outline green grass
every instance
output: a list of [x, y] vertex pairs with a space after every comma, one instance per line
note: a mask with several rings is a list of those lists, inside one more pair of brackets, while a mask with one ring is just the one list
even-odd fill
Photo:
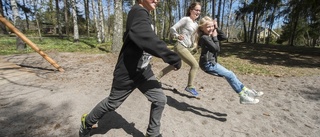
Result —
[[[61, 39], [53, 37], [46, 37], [41, 40], [38, 38], [29, 38], [35, 45], [43, 51], [46, 52], [56, 51], [57, 52], [74, 52], [95, 53], [105, 53], [110, 51], [110, 47], [111, 43], [98, 44], [98, 43], [95, 39], [91, 38], [81, 38], [80, 42], [75, 43], [72, 39], [69, 39], [65, 38]], [[29, 46], [27, 46], [26, 50], [20, 51], [16, 50], [16, 38], [14, 37], [4, 37], [0, 39], [0, 55], [21, 54], [36, 52]]]
[[[296, 47], [273, 45], [250, 44], [242, 43], [223, 43], [221, 46], [221, 51], [218, 58], [220, 64], [233, 71], [235, 74], [248, 75], [275, 76], [275, 77], [290, 76], [301, 76], [320, 75], [320, 48]], [[68, 39], [67, 38], [61, 39], [54, 37], [46, 37], [41, 40], [34, 38], [30, 38], [31, 41], [36, 44], [39, 48], [45, 52], [76, 52], [96, 54], [99, 53], [106, 53], [110, 52], [111, 42], [100, 44], [93, 38], [81, 38], [80, 42], [76, 43], [73, 42], [72, 38]], [[16, 37], [1, 37], [0, 42], [0, 55], [21, 54], [32, 53], [36, 52], [28, 46], [26, 50], [22, 51], [17, 51], [15, 46], [16, 42]], [[167, 45], [171, 50], [173, 47], [173, 42]], [[200, 58], [198, 53], [194, 55], [196, 59]]]
[[221, 51], [218, 59], [220, 64], [233, 71], [237, 74], [248, 75], [274, 76], [276, 77], [289, 76], [301, 76], [320, 75], [320, 48], [300, 47], [295, 47], [275, 45], [249, 44], [243, 43], [223, 43], [221, 47]]

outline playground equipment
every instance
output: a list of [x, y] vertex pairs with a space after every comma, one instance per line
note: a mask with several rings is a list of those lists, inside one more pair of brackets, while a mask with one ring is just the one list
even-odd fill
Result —
[[0, 14], [0, 22], [1, 22], [6, 26], [20, 38], [28, 45], [38, 53], [53, 66], [61, 72], [64, 72], [64, 69], [61, 67], [52, 59], [45, 53], [39, 48], [21, 32], [7, 20]]

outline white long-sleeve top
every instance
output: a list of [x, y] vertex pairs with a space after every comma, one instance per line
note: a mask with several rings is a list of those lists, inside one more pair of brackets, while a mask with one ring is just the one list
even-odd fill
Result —
[[170, 29], [171, 34], [175, 37], [177, 37], [181, 34], [183, 35], [184, 39], [182, 40], [178, 40], [181, 44], [187, 48], [191, 48], [193, 45], [194, 39], [194, 35], [193, 35], [196, 30], [198, 26], [197, 22], [192, 20], [190, 17], [186, 16], [182, 18], [174, 25]]

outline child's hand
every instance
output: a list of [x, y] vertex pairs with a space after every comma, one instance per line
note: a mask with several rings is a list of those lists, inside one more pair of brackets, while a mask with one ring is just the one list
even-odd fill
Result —
[[183, 35], [179, 35], [178, 38], [179, 40], [183, 40], [184, 38], [184, 36]]
[[218, 28], [218, 26], [217, 21], [214, 21], [214, 28]]

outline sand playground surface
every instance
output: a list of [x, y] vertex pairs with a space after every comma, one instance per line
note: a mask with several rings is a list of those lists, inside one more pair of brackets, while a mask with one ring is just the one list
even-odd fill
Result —
[[[199, 70], [198, 76], [195, 81], [195, 85], [200, 89], [200, 99], [194, 98], [184, 91], [187, 81], [188, 66], [184, 65], [179, 71], [172, 72], [161, 79], [164, 91], [167, 96], [167, 102], [161, 122], [161, 132], [164, 137], [320, 137], [320, 76], [272, 77], [249, 75], [236, 75], [247, 87], [264, 92], [257, 105], [243, 105], [239, 103], [239, 97], [223, 78], [209, 75]], [[63, 67], [65, 72], [56, 71], [49, 63], [36, 53], [31, 54], [0, 56], [0, 133], [0, 137], [54, 137], [58, 136], [69, 137], [78, 136], [81, 115], [90, 111], [95, 105], [109, 94], [117, 55], [113, 54], [56, 53], [50, 53], [50, 57], [57, 61], [59, 65]], [[91, 135], [95, 137], [143, 137], [146, 131], [149, 115], [150, 104], [139, 90], [135, 90], [121, 106], [114, 112], [110, 112], [99, 121], [97, 129], [92, 130]], [[151, 62], [155, 73], [167, 65], [162, 62]]]

